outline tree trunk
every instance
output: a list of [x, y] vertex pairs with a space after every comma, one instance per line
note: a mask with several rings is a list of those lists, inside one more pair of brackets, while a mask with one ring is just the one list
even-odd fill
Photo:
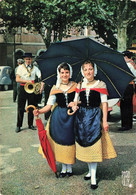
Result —
[[118, 26], [117, 37], [117, 50], [121, 52], [126, 50], [127, 48], [127, 25], [126, 24]]
[[51, 43], [52, 32], [51, 29], [46, 29], [46, 35], [43, 31], [39, 31], [40, 36], [41, 35], [47, 49], [50, 45]]

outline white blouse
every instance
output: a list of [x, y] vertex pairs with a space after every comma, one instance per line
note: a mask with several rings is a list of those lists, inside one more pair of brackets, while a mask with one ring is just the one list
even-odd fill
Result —
[[[98, 79], [98, 81], [94, 83], [91, 87], [86, 85], [86, 84], [84, 81], [82, 84], [82, 88], [86, 88], [86, 93], [87, 103], [89, 100], [89, 96], [90, 88], [95, 88], [98, 84], [100, 82]], [[105, 94], [100, 93], [101, 102], [103, 103], [104, 102], [108, 102], [107, 97], [107, 95]], [[77, 97], [79, 102], [79, 100], [78, 93], [76, 93], [74, 100], [75, 101], [77, 101]]]
[[33, 66], [33, 68], [31, 72], [31, 74], [29, 77], [29, 71], [28, 73], [27, 69], [24, 64], [23, 65], [19, 65], [17, 69], [16, 75], [19, 75], [21, 79], [26, 80], [35, 80], [37, 75], [38, 78], [42, 77], [41, 76], [41, 71], [35, 66]]

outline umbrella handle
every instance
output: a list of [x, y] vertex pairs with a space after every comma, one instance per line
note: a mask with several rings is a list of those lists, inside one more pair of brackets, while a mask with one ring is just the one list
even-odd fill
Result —
[[[75, 110], [74, 112], [71, 107], [69, 110], [68, 108], [67, 114], [71, 116], [72, 115], [77, 111]], [[81, 101], [77, 101], [75, 105], [78, 106], [76, 105], [81, 104]]]
[[[29, 108], [34, 108], [32, 109], [36, 110], [36, 107], [34, 105], [30, 105], [26, 107], [26, 112], [28, 113], [29, 112]], [[40, 117], [36, 116], [37, 119]]]
[[26, 112], [29, 112], [28, 110], [30, 109], [28, 108], [34, 108], [32, 109], [36, 110], [36, 107], [33, 105], [29, 105], [28, 107], [27, 105]]
[[73, 115], [76, 111], [71, 112], [71, 109], [68, 109], [67, 113], [69, 116]]

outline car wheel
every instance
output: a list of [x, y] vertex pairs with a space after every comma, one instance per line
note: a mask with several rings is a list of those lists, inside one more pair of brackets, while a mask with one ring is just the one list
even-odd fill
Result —
[[4, 85], [4, 90], [7, 91], [8, 89], [8, 85]]

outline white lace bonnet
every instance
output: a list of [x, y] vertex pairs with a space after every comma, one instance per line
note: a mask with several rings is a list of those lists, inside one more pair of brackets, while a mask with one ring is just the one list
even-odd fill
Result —
[[[57, 75], [56, 88], [60, 88], [59, 87], [61, 83], [61, 80], [59, 72], [59, 69], [62, 64], [62, 63], [58, 65], [57, 70]], [[72, 78], [72, 72], [73, 74], [72, 68], [70, 64], [66, 63], [69, 67], [70, 71], [70, 78]]]

